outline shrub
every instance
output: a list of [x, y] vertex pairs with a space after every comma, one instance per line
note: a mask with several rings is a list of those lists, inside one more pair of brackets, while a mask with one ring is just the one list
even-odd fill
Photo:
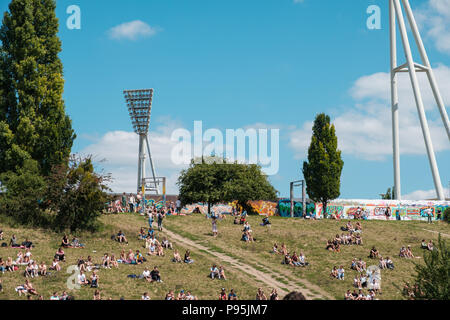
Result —
[[447, 222], [448, 223], [450, 223], [450, 207], [447, 207], [445, 211], [443, 213], [443, 220]]

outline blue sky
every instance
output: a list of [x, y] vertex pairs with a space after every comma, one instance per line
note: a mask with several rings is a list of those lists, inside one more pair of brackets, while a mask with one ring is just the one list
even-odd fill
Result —
[[[103, 166], [117, 179], [113, 186], [116, 191], [134, 191], [137, 167], [137, 136], [133, 135], [122, 93], [124, 89], [155, 88], [150, 137], [158, 174], [169, 177], [169, 192], [176, 192], [175, 180], [180, 168], [170, 163], [170, 133], [177, 128], [192, 130], [194, 120], [202, 120], [204, 128], [229, 129], [255, 127], [280, 128], [280, 171], [271, 180], [282, 196], [289, 195], [289, 182], [302, 178], [301, 167], [309, 144], [311, 123], [317, 113], [327, 112], [336, 124], [337, 132], [345, 163], [342, 178], [341, 198], [378, 198], [393, 182], [389, 89], [388, 74], [389, 66], [388, 9], [386, 0], [305, 0], [297, 3], [293, 0], [198, 0], [192, 1], [170, 0], [133, 0], [121, 1], [57, 0], [63, 51], [60, 56], [64, 64], [66, 107], [78, 136], [72, 151], [94, 154], [97, 159], [107, 158]], [[402, 120], [402, 192], [413, 198], [434, 196], [433, 184], [408, 80], [406, 76], [400, 78], [400, 104]], [[412, 1], [446, 105], [450, 104], [450, 0]], [[443, 186], [447, 187], [450, 180], [450, 145], [428, 89], [424, 95]], [[366, 28], [367, 7], [373, 4], [380, 5], [382, 30], [370, 30]], [[81, 9], [81, 30], [69, 30], [66, 26], [68, 5], [78, 5]], [[7, 1], [1, 1], [0, 10], [7, 10]], [[124, 28], [123, 24], [132, 22], [135, 28]], [[399, 50], [399, 61], [404, 62], [403, 53]]]

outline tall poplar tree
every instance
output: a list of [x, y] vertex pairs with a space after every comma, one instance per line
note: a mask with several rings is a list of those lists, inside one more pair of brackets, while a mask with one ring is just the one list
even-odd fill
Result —
[[313, 127], [313, 133], [310, 146], [308, 150], [308, 161], [303, 162], [303, 173], [306, 183], [306, 190], [309, 196], [313, 201], [322, 203], [323, 212], [325, 217], [327, 216], [327, 206], [329, 201], [340, 197], [340, 179], [344, 163], [341, 157], [341, 151], [337, 150], [338, 141], [335, 132], [335, 127], [331, 124], [329, 116], [323, 113], [316, 116]]
[[50, 173], [52, 166], [67, 163], [75, 137], [70, 118], [65, 113], [65, 106], [62, 96], [64, 87], [63, 68], [61, 61], [58, 56], [61, 50], [61, 42], [57, 35], [59, 24], [55, 13], [56, 5], [55, 0], [12, 0], [9, 6], [9, 11], [4, 13], [3, 21], [0, 32], [0, 172], [17, 171], [27, 159], [37, 160], [42, 174], [46, 175]]

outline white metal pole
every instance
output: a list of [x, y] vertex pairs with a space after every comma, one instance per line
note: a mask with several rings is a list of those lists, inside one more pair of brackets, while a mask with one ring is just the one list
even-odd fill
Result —
[[151, 169], [153, 177], [153, 181], [155, 186], [157, 196], [158, 194], [159, 196], [159, 184], [157, 184], [156, 179], [155, 169], [153, 163], [148, 138], [149, 137], [145, 136], [146, 143], [149, 156], [150, 166], [151, 164]]
[[144, 137], [141, 135], [139, 135], [139, 150], [138, 169], [137, 188], [137, 190], [138, 194], [141, 188], [141, 187], [143, 175], [142, 174], [143, 157], [144, 147]]
[[395, 10], [393, 0], [389, 0], [389, 9], [390, 31], [390, 45], [391, 67], [391, 92], [392, 114], [392, 128], [393, 150], [394, 181], [394, 198], [397, 200], [401, 200], [401, 189], [400, 166], [399, 136], [399, 112], [398, 97], [397, 74], [394, 70], [397, 66], [397, 57], [396, 34], [396, 25]]
[[436, 160], [430, 134], [422, 99], [419, 83], [418, 83], [416, 71], [408, 38], [405, 22], [403, 16], [400, 0], [394, 0], [394, 3], [398, 21], [404, 49], [408, 65], [410, 77], [420, 121], [424, 138], [428, 156], [436, 190], [437, 196], [439, 200], [444, 200], [444, 195]]
[[422, 63], [428, 68], [427, 74], [434, 96], [441, 115], [442, 120], [444, 124], [449, 139], [450, 141], [450, 127], [448, 115], [446, 111], [445, 106], [436, 81], [427, 53], [425, 48], [415, 19], [410, 5], [409, 0], [402, 0], [411, 28], [413, 34], [420, 54], [422, 59]]

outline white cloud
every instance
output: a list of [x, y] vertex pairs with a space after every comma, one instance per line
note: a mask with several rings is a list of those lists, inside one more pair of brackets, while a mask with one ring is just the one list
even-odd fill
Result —
[[[112, 131], [105, 134], [89, 145], [79, 153], [83, 155], [93, 155], [96, 161], [106, 160], [100, 164], [104, 171], [112, 174], [114, 180], [110, 187], [116, 192], [135, 192], [137, 184], [138, 148], [139, 137], [133, 132], [119, 131]], [[169, 121], [164, 125], [158, 126], [149, 133], [149, 142], [152, 154], [152, 157], [157, 175], [167, 177], [167, 194], [178, 194], [178, 189], [176, 183], [179, 171], [186, 167], [182, 165], [175, 165], [171, 158], [171, 151], [176, 142], [171, 140], [171, 135], [177, 124], [173, 121]], [[150, 167], [148, 159], [146, 162], [146, 172], [149, 173]]]
[[[390, 76], [386, 73], [378, 73], [367, 76], [357, 79], [350, 91], [355, 104], [333, 118], [332, 122], [335, 124], [339, 147], [344, 154], [350, 154], [368, 160], [383, 160], [392, 155], [392, 140], [390, 88]], [[425, 154], [426, 150], [408, 74], [399, 74], [399, 106], [400, 146], [402, 154]], [[434, 148], [436, 152], [450, 149], [447, 136], [437, 109], [432, 92], [428, 84], [425, 74], [418, 74]], [[290, 133], [290, 147], [296, 151], [297, 158], [304, 158], [310, 142], [312, 122], [305, 122], [302, 127]], [[450, 87], [450, 68], [440, 64], [434, 71], [445, 103], [449, 106], [450, 100], [450, 91], [441, 89]]]
[[450, 54], [450, 0], [430, 0], [420, 8], [415, 11], [415, 15], [421, 30], [425, 30], [425, 35], [434, 41], [436, 48], [440, 51], [444, 53]]
[[136, 20], [131, 22], [123, 23], [114, 27], [109, 30], [109, 34], [110, 38], [117, 40], [125, 39], [128, 40], [136, 40], [141, 37], [149, 37], [154, 36], [161, 29], [157, 27], [152, 27], [146, 23], [140, 20]]
[[[402, 196], [403, 199], [408, 200], [424, 200], [433, 199], [437, 198], [435, 189], [431, 189], [433, 190], [418, 190], [408, 194]], [[450, 197], [449, 193], [450, 189], [446, 188], [448, 189], [444, 189], [444, 195], [446, 195], [449, 199]]]

